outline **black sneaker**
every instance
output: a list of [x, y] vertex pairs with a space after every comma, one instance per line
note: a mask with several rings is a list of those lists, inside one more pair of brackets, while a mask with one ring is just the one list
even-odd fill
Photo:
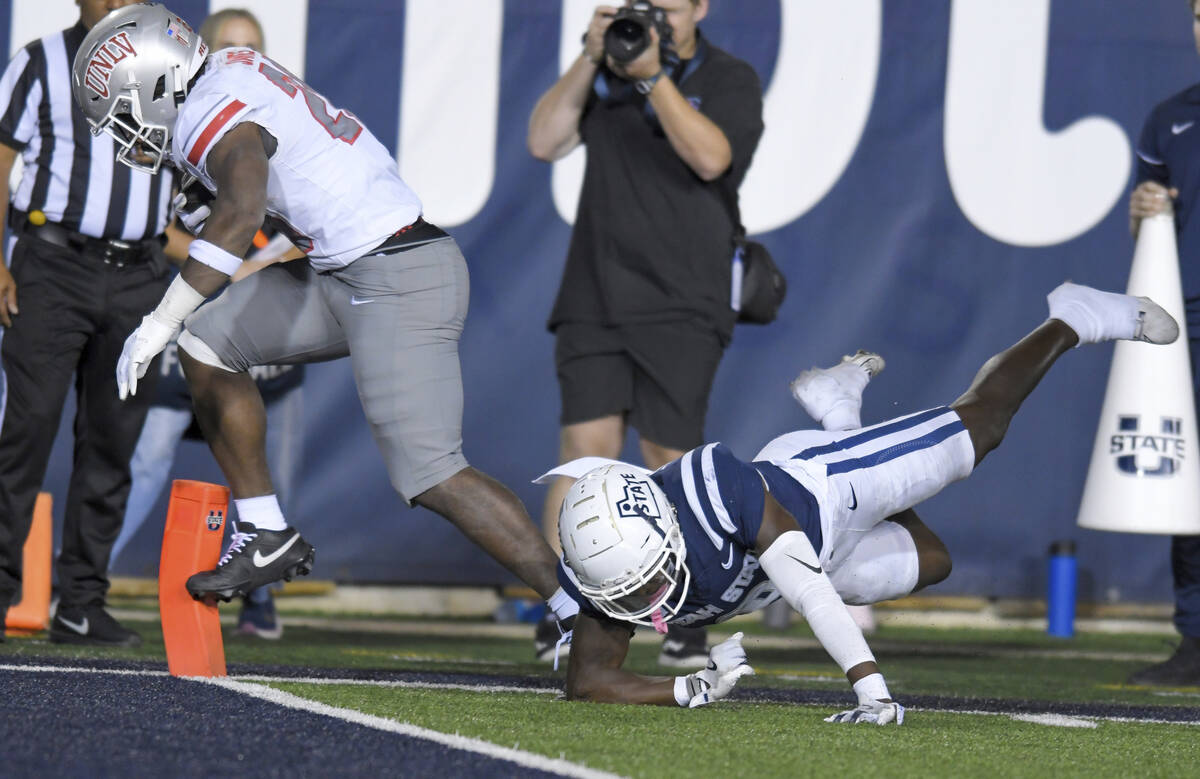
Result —
[[1185, 636], [1174, 654], [1165, 661], [1141, 670], [1131, 675], [1128, 680], [1129, 684], [1142, 685], [1183, 686], [1200, 686], [1200, 638]]
[[[553, 612], [548, 612], [536, 625], [534, 646], [536, 659], [542, 662], [556, 662], [556, 656], [569, 654], [570, 648], [570, 638], [575, 620], [574, 616], [568, 618], [565, 622], [560, 624]], [[565, 631], [567, 636], [560, 653], [558, 646]]]
[[136, 647], [142, 643], [141, 637], [135, 632], [124, 627], [105, 610], [101, 604], [78, 607], [67, 606], [60, 604], [51, 623], [49, 634], [51, 642], [57, 643], [128, 647]]
[[697, 669], [705, 667], [708, 662], [707, 628], [683, 628], [669, 625], [667, 635], [663, 642], [658, 661], [659, 665], [676, 668], [690, 668]]
[[293, 527], [279, 531], [259, 530], [247, 522], [236, 522], [229, 546], [214, 570], [193, 574], [186, 582], [186, 588], [195, 600], [218, 600], [227, 602], [236, 597], [245, 597], [253, 590], [280, 580], [290, 580], [297, 575], [307, 575], [313, 568], [314, 550]]

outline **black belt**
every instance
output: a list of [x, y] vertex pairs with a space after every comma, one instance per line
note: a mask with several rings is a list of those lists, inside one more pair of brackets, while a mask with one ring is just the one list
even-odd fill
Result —
[[154, 255], [153, 249], [154, 241], [126, 241], [115, 239], [102, 239], [88, 236], [53, 222], [46, 222], [40, 225], [35, 224], [28, 220], [26, 214], [14, 210], [10, 214], [10, 223], [18, 235], [29, 235], [50, 244], [101, 260], [105, 263], [119, 267], [147, 262], [153, 259]]
[[391, 254], [402, 252], [420, 245], [450, 237], [447, 233], [440, 228], [425, 221], [421, 216], [416, 221], [394, 233], [374, 248], [368, 251], [365, 255]]

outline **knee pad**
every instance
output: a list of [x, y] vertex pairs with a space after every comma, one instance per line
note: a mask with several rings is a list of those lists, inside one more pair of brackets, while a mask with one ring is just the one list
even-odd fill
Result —
[[911, 593], [918, 583], [919, 561], [916, 545], [909, 531], [895, 522], [883, 521], [864, 534], [852, 551], [828, 576], [844, 603], [855, 605], [864, 605], [903, 597]]
[[210, 347], [188, 330], [184, 329], [177, 341], [179, 348], [184, 350], [194, 359], [203, 364], [232, 373], [239, 373], [235, 369], [226, 365]]

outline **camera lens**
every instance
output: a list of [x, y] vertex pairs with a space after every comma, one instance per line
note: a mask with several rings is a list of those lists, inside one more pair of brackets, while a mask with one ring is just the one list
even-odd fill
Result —
[[617, 17], [606, 30], [604, 40], [606, 53], [616, 62], [623, 64], [633, 61], [649, 46], [650, 38], [646, 24], [639, 18]]

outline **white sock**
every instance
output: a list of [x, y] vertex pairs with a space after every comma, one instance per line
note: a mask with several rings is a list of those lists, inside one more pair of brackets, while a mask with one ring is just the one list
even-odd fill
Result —
[[832, 432], [855, 430], [861, 428], [861, 405], [848, 401], [835, 403], [820, 421], [824, 430]]
[[1057, 319], [1068, 325], [1079, 337], [1079, 346], [1111, 340], [1132, 338], [1139, 327], [1139, 299], [1122, 294], [1105, 292], [1081, 285], [1066, 282], [1055, 289], [1048, 296], [1050, 318]]
[[239, 520], [254, 525], [256, 529], [262, 530], [279, 531], [288, 528], [275, 494], [234, 500]]

